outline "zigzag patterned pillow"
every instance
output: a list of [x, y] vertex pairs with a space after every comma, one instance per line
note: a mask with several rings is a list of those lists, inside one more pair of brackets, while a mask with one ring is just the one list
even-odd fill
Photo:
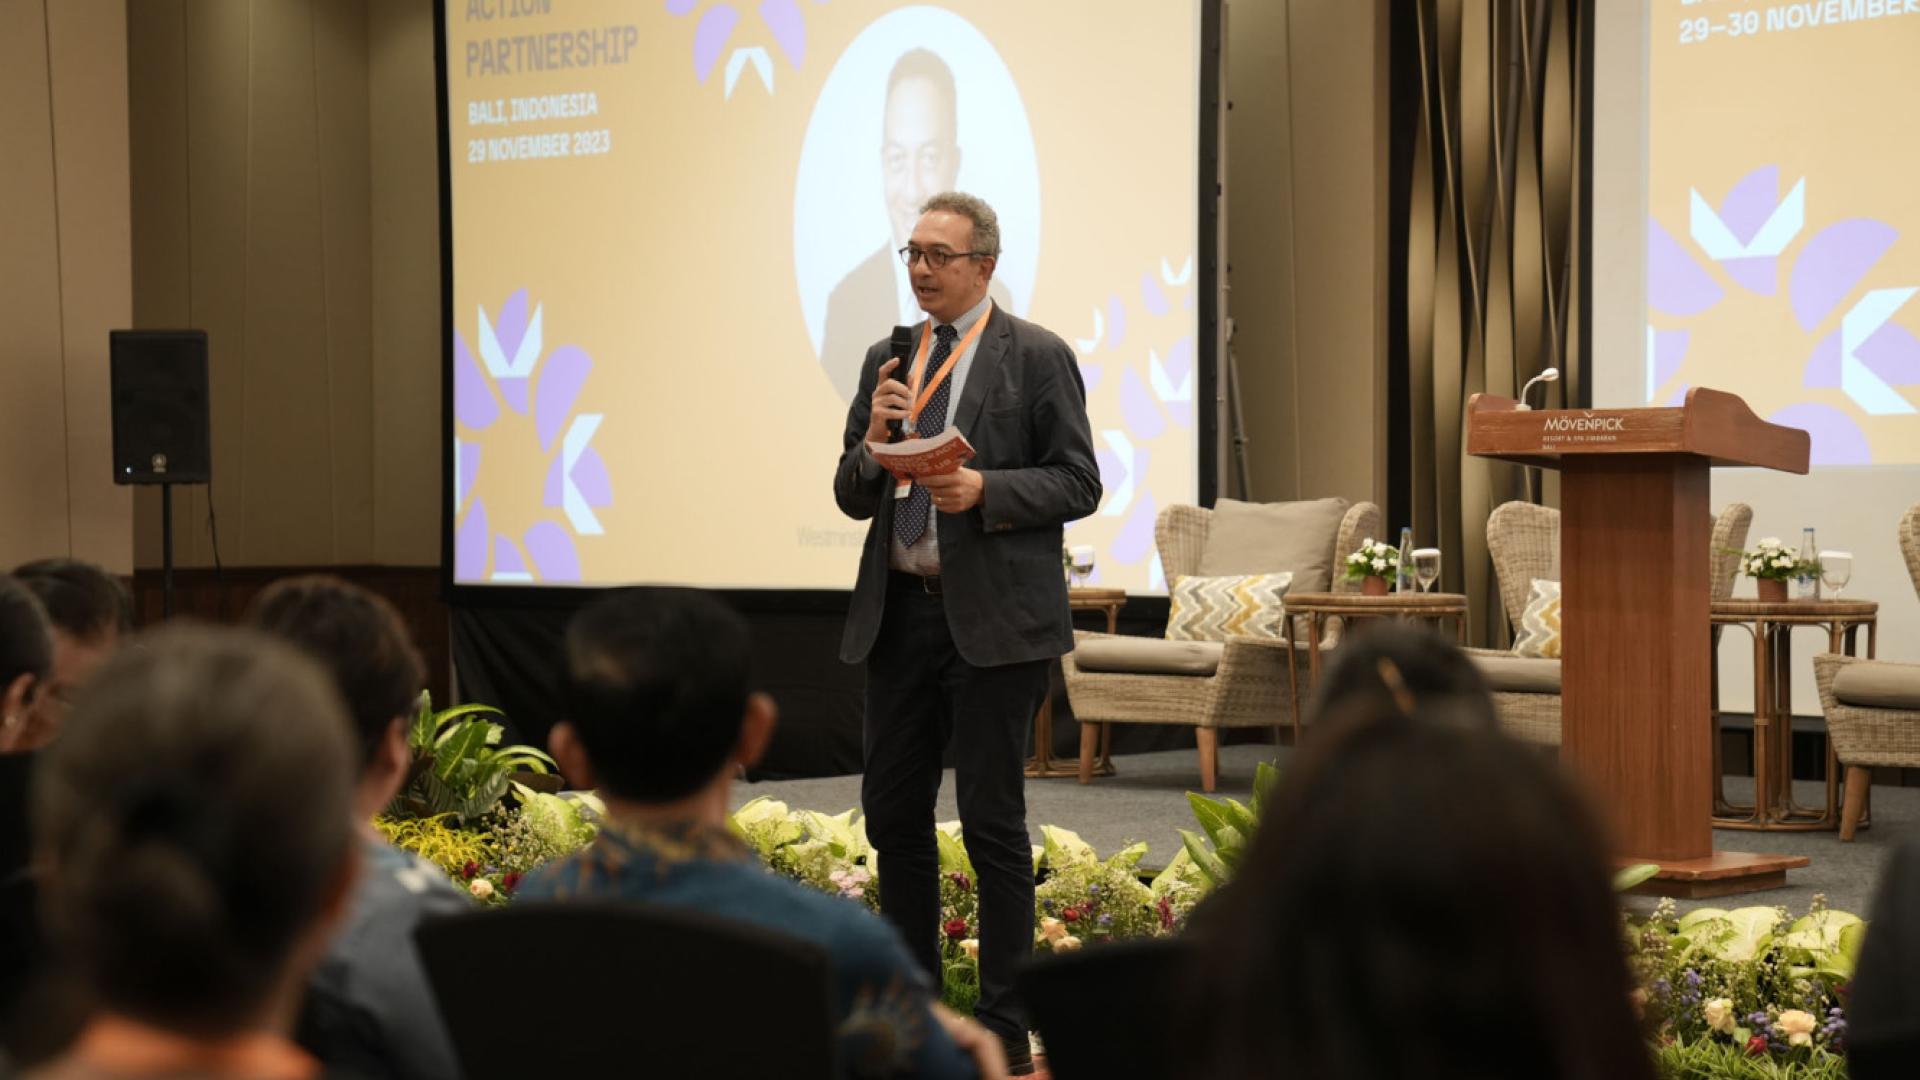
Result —
[[1285, 594], [1294, 575], [1290, 572], [1210, 577], [1190, 575], [1177, 579], [1173, 585], [1166, 639], [1174, 640], [1224, 641], [1230, 637], [1245, 636], [1277, 639], [1281, 638]]
[[1522, 617], [1522, 624], [1513, 648], [1514, 653], [1521, 656], [1558, 659], [1561, 655], [1561, 594], [1559, 581], [1535, 578], [1531, 583], [1530, 599]]

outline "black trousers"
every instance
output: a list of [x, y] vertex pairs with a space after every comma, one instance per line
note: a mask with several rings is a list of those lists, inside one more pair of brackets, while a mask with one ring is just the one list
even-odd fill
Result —
[[1015, 973], [1032, 951], [1035, 884], [1024, 804], [1024, 766], [1029, 725], [1050, 683], [1046, 660], [983, 669], [966, 663], [955, 648], [940, 597], [927, 594], [913, 578], [891, 574], [883, 624], [867, 666], [862, 801], [869, 840], [880, 855], [880, 900], [883, 914], [899, 928], [910, 950], [939, 984], [941, 979], [939, 871], [934, 826], [943, 752], [951, 745], [965, 846], [977, 876], [981, 990], [975, 1017], [1002, 1039], [1025, 1041], [1028, 1020], [1013, 987]]

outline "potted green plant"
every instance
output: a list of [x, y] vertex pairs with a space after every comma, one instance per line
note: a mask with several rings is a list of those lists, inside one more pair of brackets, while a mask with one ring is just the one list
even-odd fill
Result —
[[1360, 582], [1362, 594], [1369, 596], [1384, 596], [1390, 591], [1390, 579], [1397, 575], [1399, 564], [1399, 550], [1384, 542], [1377, 542], [1370, 537], [1363, 540], [1361, 546], [1347, 557], [1345, 571], [1347, 580]]
[[1817, 559], [1806, 564], [1793, 552], [1785, 548], [1778, 538], [1768, 537], [1760, 540], [1756, 550], [1741, 552], [1740, 571], [1755, 580], [1759, 599], [1764, 602], [1784, 602], [1788, 599], [1787, 581], [1807, 573], [1817, 577], [1819, 573]]

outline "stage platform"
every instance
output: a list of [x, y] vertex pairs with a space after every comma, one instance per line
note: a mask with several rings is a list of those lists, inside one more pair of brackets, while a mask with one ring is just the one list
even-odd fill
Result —
[[[1119, 774], [1083, 787], [1074, 779], [1027, 780], [1028, 819], [1037, 844], [1040, 824], [1052, 824], [1075, 830], [1104, 856], [1137, 839], [1150, 844], [1146, 864], [1157, 866], [1172, 858], [1180, 843], [1176, 828], [1197, 829], [1184, 796], [1199, 785], [1197, 753], [1191, 749], [1116, 757]], [[1834, 833], [1767, 833], [1715, 830], [1715, 849], [1809, 856], [1812, 866], [1787, 872], [1788, 887], [1716, 900], [1679, 902], [1682, 910], [1698, 906], [1782, 905], [1801, 913], [1815, 892], [1825, 892], [1830, 906], [1866, 915], [1882, 863], [1899, 839], [1920, 835], [1920, 790], [1882, 785], [1873, 790], [1872, 827], [1861, 829], [1853, 843], [1842, 844]], [[860, 805], [858, 775], [736, 785], [732, 796], [735, 807], [761, 795], [781, 800], [793, 807], [835, 813]], [[1269, 745], [1222, 746], [1218, 793], [1246, 800], [1257, 761], [1274, 759], [1275, 748]], [[943, 782], [937, 814], [940, 821], [958, 818], [951, 770]], [[1742, 801], [1751, 795], [1751, 780], [1730, 776], [1726, 783], [1728, 797]], [[1822, 800], [1823, 786], [1815, 782], [1800, 782], [1795, 788], [1802, 805]], [[1628, 901], [1636, 910], [1652, 903], [1637, 898]], [[1283, 770], [1288, 751], [1277, 751]]]

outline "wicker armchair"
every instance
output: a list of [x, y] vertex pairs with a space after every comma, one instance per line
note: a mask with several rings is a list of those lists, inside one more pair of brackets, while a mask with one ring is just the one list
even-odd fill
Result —
[[[1140, 638], [1128, 639], [1170, 659], [1160, 672], [1082, 670], [1073, 653], [1061, 658], [1066, 686], [1075, 717], [1081, 722], [1080, 783], [1090, 783], [1101, 733], [1106, 723], [1184, 724], [1195, 727], [1203, 790], [1213, 792], [1217, 782], [1218, 730], [1223, 727], [1275, 726], [1289, 710], [1290, 664], [1297, 662], [1295, 651], [1279, 639], [1242, 637], [1223, 642], [1171, 642]], [[1206, 546], [1212, 510], [1176, 504], [1163, 510], [1156, 521], [1155, 540], [1168, 581], [1197, 572]], [[1361, 502], [1348, 508], [1335, 534], [1328, 537], [1334, 592], [1354, 589], [1341, 575], [1342, 556], [1356, 548], [1363, 537], [1381, 535], [1381, 515], [1375, 503]], [[1113, 641], [1116, 636], [1077, 631], [1081, 644], [1098, 639]], [[1337, 629], [1323, 637], [1323, 649], [1337, 641]]]
[[[1853, 838], [1866, 802], [1873, 766], [1920, 767], [1920, 665], [1864, 659], [1825, 653], [1813, 658], [1816, 680], [1834, 754], [1845, 769], [1845, 790], [1839, 836], [1845, 842]], [[1898, 526], [1898, 538], [1917, 596], [1920, 592], [1920, 503], [1906, 510]]]
[[[1559, 510], [1516, 501], [1498, 506], [1488, 518], [1487, 537], [1503, 607], [1510, 626], [1519, 627], [1531, 593], [1531, 582], [1537, 578], [1558, 579]], [[1470, 649], [1471, 654], [1490, 684], [1498, 721], [1505, 732], [1521, 740], [1546, 746], [1558, 746], [1562, 738], [1559, 661], [1518, 657], [1500, 650]], [[1726, 506], [1715, 519], [1710, 546], [1712, 599], [1729, 597], [1736, 577], [1739, 555], [1751, 523], [1752, 508], [1737, 501]]]

